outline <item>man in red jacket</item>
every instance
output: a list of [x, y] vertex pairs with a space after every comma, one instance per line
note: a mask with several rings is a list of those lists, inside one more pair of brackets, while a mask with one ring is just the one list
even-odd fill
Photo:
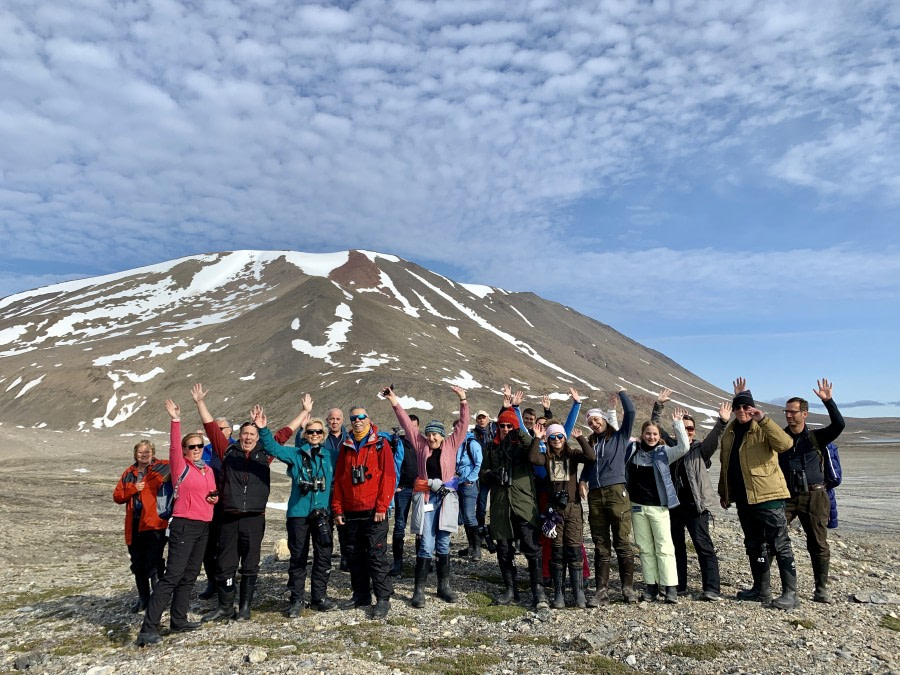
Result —
[[395, 468], [390, 446], [378, 437], [378, 428], [372, 424], [364, 407], [355, 407], [350, 410], [350, 433], [341, 447], [335, 469], [332, 499], [332, 509], [335, 522], [338, 526], [346, 525], [347, 555], [349, 559], [352, 591], [352, 598], [342, 605], [343, 609], [370, 606], [372, 590], [377, 601], [371, 617], [376, 619], [385, 618], [390, 608], [389, 600], [393, 590], [391, 582], [387, 575], [390, 567], [387, 551], [388, 522], [386, 516], [395, 489]]

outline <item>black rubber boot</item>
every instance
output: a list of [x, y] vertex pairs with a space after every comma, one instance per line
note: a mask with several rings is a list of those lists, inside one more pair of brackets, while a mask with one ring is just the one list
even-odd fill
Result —
[[384, 598], [382, 599], [378, 599], [372, 611], [371, 616], [372, 620], [384, 619], [390, 611], [390, 603], [389, 598]]
[[214, 610], [202, 616], [201, 621], [204, 622], [225, 620], [229, 620], [235, 617], [234, 601], [235, 597], [235, 591], [233, 585], [229, 588], [219, 584], [217, 588], [218, 605]]
[[495, 554], [497, 550], [496, 544], [491, 535], [487, 526], [481, 526], [479, 529], [479, 535], [481, 539], [481, 544], [482, 548], [486, 548], [491, 555]]
[[249, 621], [251, 617], [251, 606], [256, 586], [257, 576], [243, 575], [241, 577], [239, 604], [239, 609], [237, 615], [237, 621]]
[[553, 609], [565, 609], [564, 581], [563, 580], [563, 568], [555, 561], [551, 561], [550, 566], [550, 571], [554, 586], [554, 592], [553, 599], [550, 605]]
[[392, 541], [393, 563], [388, 573], [389, 576], [394, 577], [401, 576], [403, 565], [403, 556], [404, 538], [394, 538]]
[[751, 573], [753, 577], [753, 584], [751, 588], [743, 590], [737, 592], [736, 596], [738, 600], [745, 601], [754, 601], [766, 603], [770, 602], [772, 599], [770, 584], [770, 560], [760, 561], [752, 557], [750, 560]]
[[778, 560], [782, 588], [782, 592], [781, 596], [771, 602], [771, 606], [783, 610], [790, 610], [799, 606], [800, 602], [797, 596], [797, 576], [793, 558], [786, 558]]
[[355, 593], [354, 593], [349, 600], [343, 602], [339, 605], [341, 610], [350, 610], [362, 607], [367, 607], [371, 605], [372, 601], [371, 595], [359, 596]]
[[337, 603], [329, 598], [325, 597], [318, 600], [311, 600], [310, 604], [310, 608], [316, 611], [327, 612], [337, 609]]
[[665, 596], [664, 601], [668, 604], [677, 604], [678, 602], [679, 594], [676, 586], [665, 586]]
[[628, 557], [619, 556], [617, 557], [623, 597], [624, 603], [633, 603], [638, 601], [638, 596], [634, 589], [633, 582], [635, 565], [633, 555]]
[[213, 577], [208, 577], [206, 586], [204, 590], [200, 592], [198, 597], [203, 600], [207, 600], [211, 599], [216, 596], [216, 586], [215, 581]]
[[569, 578], [574, 594], [575, 606], [581, 609], [586, 609], [586, 600], [583, 588], [583, 570], [581, 565], [577, 567], [569, 567]]
[[500, 561], [500, 569], [504, 587], [504, 591], [494, 598], [493, 605], [509, 605], [517, 594], [515, 587], [516, 582], [514, 570], [507, 567]]
[[472, 561], [480, 561], [482, 556], [481, 545], [480, 539], [478, 535], [478, 530], [477, 526], [467, 526], [466, 528], [470, 543], [469, 550], [469, 559]]
[[292, 600], [285, 614], [286, 618], [297, 618], [301, 616], [305, 603], [305, 599], [301, 599], [297, 600]]
[[541, 574], [541, 561], [539, 556], [528, 560], [529, 575], [532, 597], [532, 609], [537, 610], [548, 609], [549, 607], [542, 583]]
[[608, 587], [610, 568], [610, 559], [595, 561], [595, 576], [596, 590], [593, 596], [587, 603], [587, 607], [595, 608], [609, 603]]
[[432, 559], [417, 556], [416, 561], [414, 583], [414, 590], [411, 601], [411, 606], [415, 608], [423, 608], [425, 605], [425, 586], [427, 582], [429, 566]]
[[439, 554], [437, 557], [437, 567], [436, 565], [438, 583], [437, 584], [437, 596], [446, 602], [454, 604], [457, 600], [457, 596], [452, 590], [450, 586], [451, 567], [449, 554]]
[[138, 599], [132, 606], [130, 609], [131, 613], [139, 613], [145, 611], [148, 606], [151, 592], [150, 589], [150, 579], [142, 575], [141, 576], [135, 575], [135, 581], [138, 592]]
[[813, 568], [815, 583], [815, 590], [812, 599], [815, 602], [829, 604], [833, 602], [827, 590], [830, 560], [819, 560], [813, 559]]

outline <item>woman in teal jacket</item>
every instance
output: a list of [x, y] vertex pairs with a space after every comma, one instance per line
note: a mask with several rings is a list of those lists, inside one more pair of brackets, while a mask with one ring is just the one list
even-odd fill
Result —
[[260, 409], [254, 420], [259, 428], [260, 442], [264, 452], [288, 465], [288, 474], [292, 480], [291, 493], [288, 504], [286, 528], [290, 553], [289, 573], [290, 605], [286, 614], [290, 618], [299, 617], [305, 603], [305, 585], [309, 548], [312, 541], [313, 559], [310, 589], [310, 607], [320, 611], [335, 609], [335, 603], [326, 596], [330, 574], [333, 543], [329, 512], [329, 504], [333, 480], [333, 467], [330, 454], [324, 446], [325, 428], [322, 419], [314, 418], [307, 422], [304, 433], [305, 440], [299, 447], [278, 445], [268, 428], [265, 413]]

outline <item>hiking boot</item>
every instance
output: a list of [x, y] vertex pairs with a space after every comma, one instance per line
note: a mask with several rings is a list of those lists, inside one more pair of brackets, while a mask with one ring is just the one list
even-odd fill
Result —
[[301, 616], [305, 603], [305, 601], [301, 599], [302, 600], [295, 600], [291, 602], [285, 614], [286, 618], [297, 618]]
[[191, 632], [195, 631], [200, 630], [202, 626], [201, 622], [188, 622], [178, 626], [170, 626], [170, 632], [175, 633], [180, 633]]
[[677, 604], [678, 602], [679, 594], [676, 586], [666, 586], [664, 599], [665, 603], [670, 604]]
[[321, 599], [311, 601], [310, 608], [316, 611], [323, 612], [327, 612], [335, 610], [337, 607], [337, 603], [326, 597]]
[[341, 610], [351, 610], [357, 608], [370, 606], [372, 602], [370, 595], [360, 597], [355, 594], [353, 594], [350, 599], [343, 602], [339, 605]]
[[643, 595], [644, 600], [652, 602], [657, 600], [659, 593], [659, 584], [647, 584]]

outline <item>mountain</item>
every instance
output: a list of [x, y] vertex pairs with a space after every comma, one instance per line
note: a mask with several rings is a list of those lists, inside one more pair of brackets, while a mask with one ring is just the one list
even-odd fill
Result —
[[576, 387], [588, 406], [608, 407], [618, 384], [627, 388], [645, 416], [658, 389], [667, 385], [677, 392], [673, 400], [704, 416], [714, 414], [716, 402], [727, 395], [659, 353], [646, 348], [604, 324], [537, 295], [457, 282], [391, 255], [354, 250], [320, 255], [287, 251], [239, 251], [192, 256], [116, 274], [74, 281], [24, 292], [0, 299], [0, 423], [81, 431], [113, 427], [124, 432], [166, 428], [165, 397], [181, 403], [187, 419], [195, 419], [188, 389], [198, 379], [211, 390], [207, 401], [212, 412], [241, 421], [255, 402], [265, 405], [274, 424], [295, 416], [302, 393], [311, 392], [317, 416], [332, 406], [366, 405], [376, 422], [387, 428], [396, 423], [387, 405], [376, 393], [391, 382], [405, 404], [423, 417], [452, 418], [455, 397], [448, 388], [455, 383], [468, 389], [472, 410], [498, 411], [502, 382], [526, 391], [526, 403], [539, 408], [541, 395], [550, 393], [557, 416], [568, 412], [568, 386]]

